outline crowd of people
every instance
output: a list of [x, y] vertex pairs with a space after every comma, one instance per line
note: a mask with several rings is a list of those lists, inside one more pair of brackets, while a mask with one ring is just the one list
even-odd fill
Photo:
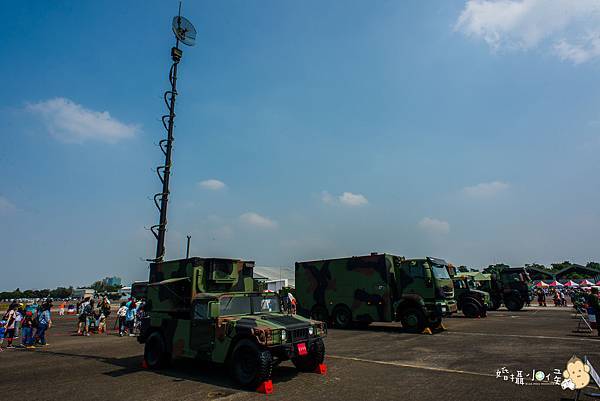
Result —
[[52, 327], [51, 311], [52, 303], [52, 299], [47, 299], [37, 303], [26, 306], [22, 303], [12, 302], [3, 316], [0, 322], [0, 350], [6, 348], [15, 348], [15, 340], [22, 340], [17, 346], [27, 348], [34, 348], [37, 346], [45, 346], [48, 344], [46, 340], [46, 331]]
[[[77, 335], [88, 336], [92, 333], [108, 334], [109, 330], [107, 323], [108, 319], [111, 314], [111, 304], [109, 298], [105, 296], [97, 301], [93, 299], [87, 298], [77, 304], [78, 320]], [[128, 335], [133, 336], [139, 331], [139, 327], [144, 314], [144, 306], [145, 304], [143, 300], [137, 301], [132, 298], [127, 301], [122, 302], [117, 310], [115, 319], [112, 327], [113, 331], [117, 330], [120, 336]]]
[[[119, 336], [135, 336], [139, 331], [144, 313], [145, 302], [141, 300], [130, 299], [121, 303], [117, 311], [113, 314], [111, 308], [111, 303], [107, 296], [96, 298], [86, 298], [68, 307], [77, 314], [77, 335], [88, 336], [92, 333], [109, 334], [109, 331], [118, 332]], [[53, 304], [51, 298], [37, 301], [28, 305], [14, 301], [10, 305], [0, 321], [0, 351], [12, 348], [32, 348], [49, 345], [46, 339], [46, 331], [52, 327], [52, 316], [51, 311]], [[57, 307], [58, 316], [64, 316], [66, 304], [63, 300]], [[111, 327], [109, 321], [109, 316], [115, 317]]]

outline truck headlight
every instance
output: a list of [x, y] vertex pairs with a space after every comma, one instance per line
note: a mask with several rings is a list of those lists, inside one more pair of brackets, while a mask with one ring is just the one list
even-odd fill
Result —
[[281, 340], [282, 342], [286, 342], [287, 338], [287, 335], [286, 330], [281, 330]]
[[313, 335], [314, 331], [314, 327], [312, 326], [311, 325], [308, 329], [308, 333], [311, 337]]

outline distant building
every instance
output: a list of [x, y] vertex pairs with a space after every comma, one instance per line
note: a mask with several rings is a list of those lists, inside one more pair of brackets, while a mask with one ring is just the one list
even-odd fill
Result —
[[74, 288], [71, 297], [74, 298], [79, 299], [90, 298], [94, 297], [95, 293], [95, 290], [90, 288], [76, 288], [75, 290]]
[[266, 281], [266, 288], [268, 291], [277, 292], [281, 290], [282, 288], [287, 287], [289, 286], [288, 281], [288, 279], [279, 279], [275, 280], [270, 280]]
[[114, 276], [112, 277], [107, 277], [102, 280], [102, 283], [106, 286], [121, 286], [122, 281], [120, 277]]

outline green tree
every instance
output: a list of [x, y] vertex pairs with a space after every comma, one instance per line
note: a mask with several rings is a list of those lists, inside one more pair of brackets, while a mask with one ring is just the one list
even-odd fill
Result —
[[591, 269], [599, 270], [600, 272], [600, 263], [591, 261], [587, 263], [586, 266], [587, 267]]
[[551, 264], [552, 268], [552, 270], [557, 271], [559, 271], [565, 268], [572, 266], [572, 263], [568, 261], [565, 261], [561, 263], [555, 263]]

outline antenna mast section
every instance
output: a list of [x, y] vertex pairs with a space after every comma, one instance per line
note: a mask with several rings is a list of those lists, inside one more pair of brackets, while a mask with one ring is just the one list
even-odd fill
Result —
[[182, 57], [183, 52], [179, 47], [180, 42], [189, 46], [193, 46], [195, 42], [196, 30], [189, 20], [181, 16], [181, 2], [180, 2], [178, 15], [173, 18], [173, 29], [176, 39], [176, 45], [171, 50], [171, 56], [173, 63], [169, 72], [169, 81], [171, 85], [171, 89], [165, 92], [163, 98], [170, 114], [162, 115], [162, 123], [167, 133], [167, 138], [160, 141], [159, 145], [165, 157], [165, 163], [156, 168], [156, 172], [162, 184], [162, 192], [158, 193], [154, 195], [154, 202], [160, 214], [159, 224], [151, 226], [151, 230], [157, 240], [156, 255], [154, 259], [148, 261], [159, 263], [163, 261], [165, 254], [165, 239], [167, 220], [167, 210], [169, 193], [169, 181], [172, 162], [172, 146], [174, 139], [173, 133], [175, 114], [175, 102], [177, 94], [177, 88], [176, 90], [178, 65]]

